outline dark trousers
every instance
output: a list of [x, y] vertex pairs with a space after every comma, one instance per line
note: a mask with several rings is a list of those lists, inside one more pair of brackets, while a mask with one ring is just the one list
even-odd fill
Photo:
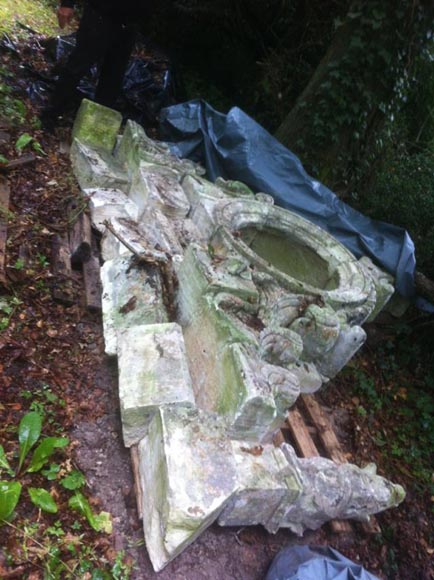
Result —
[[74, 95], [75, 89], [82, 77], [86, 75], [94, 64], [99, 64], [100, 73], [96, 91], [95, 100], [102, 105], [113, 107], [121, 91], [123, 79], [135, 39], [135, 27], [131, 24], [123, 24], [121, 20], [98, 12], [86, 1], [76, 38], [76, 46], [62, 70], [56, 84], [51, 103], [53, 109], [59, 114], [70, 108], [72, 95]]

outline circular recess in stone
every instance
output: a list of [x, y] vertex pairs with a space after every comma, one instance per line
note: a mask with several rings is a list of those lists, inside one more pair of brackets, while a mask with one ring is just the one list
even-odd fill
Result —
[[219, 203], [216, 209], [217, 222], [223, 226], [220, 233], [228, 246], [233, 248], [248, 259], [251, 265], [272, 275], [283, 286], [296, 293], [318, 295], [331, 305], [359, 305], [372, 300], [373, 291], [373, 283], [363, 270], [354, 255], [332, 236], [322, 229], [294, 213], [282, 208], [258, 201], [238, 199]]

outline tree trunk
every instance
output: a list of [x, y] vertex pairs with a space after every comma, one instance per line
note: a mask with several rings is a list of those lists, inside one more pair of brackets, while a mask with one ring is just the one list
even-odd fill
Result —
[[310, 170], [315, 172], [318, 178], [333, 188], [355, 176], [353, 168], [360, 168], [360, 163], [371, 149], [371, 145], [383, 127], [386, 116], [396, 112], [404, 101], [405, 83], [414, 61], [414, 56], [421, 48], [431, 28], [430, 10], [417, 1], [405, 0], [398, 10], [393, 0], [382, 1], [376, 0], [355, 0], [352, 4], [344, 23], [340, 25], [330, 46], [308, 84], [274, 135], [286, 146], [299, 154]]

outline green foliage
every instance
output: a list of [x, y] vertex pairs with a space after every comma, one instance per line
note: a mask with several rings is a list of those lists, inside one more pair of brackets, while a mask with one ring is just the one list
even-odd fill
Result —
[[38, 413], [53, 427], [57, 427], [61, 431], [61, 427], [57, 422], [57, 415], [59, 407], [65, 407], [66, 403], [64, 399], [60, 398], [51, 388], [49, 384], [45, 383], [42, 383], [40, 388], [36, 388], [32, 391], [26, 390], [21, 391], [21, 396], [25, 399], [31, 400], [29, 409]]
[[58, 509], [57, 505], [52, 497], [49, 492], [42, 488], [34, 488], [30, 487], [28, 490], [30, 498], [33, 504], [42, 510], [48, 513], [57, 513]]
[[18, 152], [20, 152], [31, 144], [33, 149], [37, 152], [43, 155], [46, 155], [45, 151], [42, 148], [39, 142], [33, 138], [29, 133], [24, 133], [16, 140], [15, 147]]
[[35, 30], [48, 36], [53, 36], [58, 33], [58, 29], [55, 14], [55, 7], [51, 0], [1, 0], [0, 7], [0, 34], [5, 33], [19, 35], [23, 36], [26, 32], [24, 28], [18, 26], [17, 22], [21, 23]]
[[[22, 472], [22, 468], [31, 450], [38, 441], [41, 435], [42, 425], [42, 418], [38, 413], [31, 411], [23, 416], [18, 427], [19, 452], [18, 465], [15, 474], [12, 469], [2, 446], [0, 446], [0, 471], [4, 470], [11, 477], [18, 477]], [[32, 473], [39, 472], [57, 448], [65, 447], [70, 441], [66, 438], [46, 437], [36, 448], [25, 472]], [[10, 517], [17, 504], [21, 494], [21, 483], [17, 481], [3, 481], [0, 485], [0, 523]], [[50, 513], [55, 513], [58, 509], [50, 494], [45, 489], [29, 487], [28, 491], [31, 501], [39, 508]]]
[[[399, 112], [407, 102], [418, 56], [432, 40], [432, 10], [427, 6], [407, 0], [398, 5], [390, 0], [356, 0], [344, 21], [339, 22], [335, 37], [326, 56], [311, 81], [307, 92], [277, 134], [288, 145], [294, 147], [319, 178], [333, 188], [337, 187], [348, 190], [371, 174], [373, 165], [389, 140], [389, 130]], [[292, 133], [291, 126], [297, 128]]]
[[35, 472], [39, 471], [43, 467], [54, 452], [55, 448], [61, 448], [66, 446], [69, 444], [69, 440], [66, 438], [50, 437], [46, 437], [40, 444], [36, 449], [34, 453], [31, 461], [27, 470], [29, 472]]
[[22, 302], [17, 297], [13, 296], [0, 296], [0, 332], [4, 330], [8, 327], [17, 306], [19, 306]]
[[14, 475], [14, 473], [12, 469], [11, 468], [6, 456], [4, 449], [2, 445], [0, 445], [0, 474], [2, 470], [6, 470], [6, 472], [10, 475]]
[[[371, 360], [368, 368], [357, 365], [349, 367], [345, 372], [351, 374], [354, 380], [354, 393], [360, 397], [360, 404], [356, 409], [359, 416], [369, 425], [373, 425], [375, 420], [384, 427], [374, 430], [371, 435], [374, 442], [381, 450], [387, 460], [403, 460], [420, 487], [431, 486], [434, 494], [434, 483], [432, 479], [431, 453], [434, 446], [434, 384], [429, 367], [429, 361], [425, 359], [423, 366], [420, 345], [410, 337], [408, 328], [403, 327], [394, 341], [386, 342], [382, 348], [377, 349]], [[364, 410], [363, 414], [358, 411], [361, 405]], [[418, 367], [414, 368], [414, 362], [418, 361]]]
[[89, 503], [83, 494], [76, 492], [70, 499], [68, 504], [72, 509], [77, 511], [86, 518], [91, 527], [98, 532], [104, 532], [110, 534], [112, 530], [112, 524], [110, 514], [106, 512], [101, 512], [98, 514], [94, 514]]
[[21, 493], [22, 485], [18, 482], [0, 481], [0, 526], [3, 521], [7, 521], [11, 516], [19, 500]]
[[0, 112], [1, 110], [3, 116], [10, 122], [17, 125], [24, 123], [27, 112], [27, 109], [23, 101], [15, 97], [11, 88], [1, 80], [1, 76], [5, 76], [4, 71], [0, 70]]
[[19, 456], [18, 472], [20, 472], [22, 465], [30, 450], [40, 437], [42, 425], [42, 420], [40, 415], [35, 412], [30, 412], [23, 417], [20, 422], [18, 432], [18, 437], [20, 445]]
[[49, 468], [46, 469], [41, 471], [44, 476], [50, 481], [52, 481], [56, 480], [58, 475], [60, 471], [60, 465], [56, 464], [50, 464]]
[[434, 153], [428, 152], [423, 153], [396, 155], [396, 157], [384, 163], [371, 188], [359, 200], [358, 207], [371, 217], [398, 225], [407, 229], [415, 243], [418, 269], [422, 271], [429, 277], [434, 277], [434, 170]]
[[32, 142], [33, 138], [30, 134], [26, 133], [20, 135], [15, 144], [15, 147], [18, 152], [20, 152]]
[[85, 485], [86, 481], [84, 476], [81, 472], [77, 470], [73, 470], [69, 475], [61, 480], [61, 485], [66, 489], [73, 491], [79, 489]]

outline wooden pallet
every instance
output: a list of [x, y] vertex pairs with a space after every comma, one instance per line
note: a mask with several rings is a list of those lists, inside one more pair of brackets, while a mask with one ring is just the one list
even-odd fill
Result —
[[[86, 213], [81, 213], [77, 218], [68, 235], [54, 237], [52, 251], [52, 271], [62, 283], [53, 290], [53, 298], [57, 301], [69, 305], [75, 302], [73, 290], [74, 269], [80, 269], [83, 275], [84, 291], [84, 302], [88, 310], [101, 310], [101, 297], [102, 291], [100, 279], [100, 268], [99, 255], [96, 242], [92, 232], [90, 220]], [[74, 210], [75, 206], [70, 208], [69, 213]]]
[[[287, 425], [275, 438], [275, 444], [279, 445], [284, 441], [292, 443], [299, 456], [304, 458], [315, 457], [322, 455], [340, 464], [347, 462], [347, 458], [342, 449], [327, 415], [312, 395], [302, 395], [297, 402], [297, 406], [288, 412]], [[331, 530], [335, 533], [352, 533], [354, 523], [347, 520], [335, 520], [330, 523]], [[370, 523], [357, 523], [366, 534], [381, 533], [380, 528], [375, 518], [371, 516]], [[319, 445], [325, 453], [320, 454]]]

